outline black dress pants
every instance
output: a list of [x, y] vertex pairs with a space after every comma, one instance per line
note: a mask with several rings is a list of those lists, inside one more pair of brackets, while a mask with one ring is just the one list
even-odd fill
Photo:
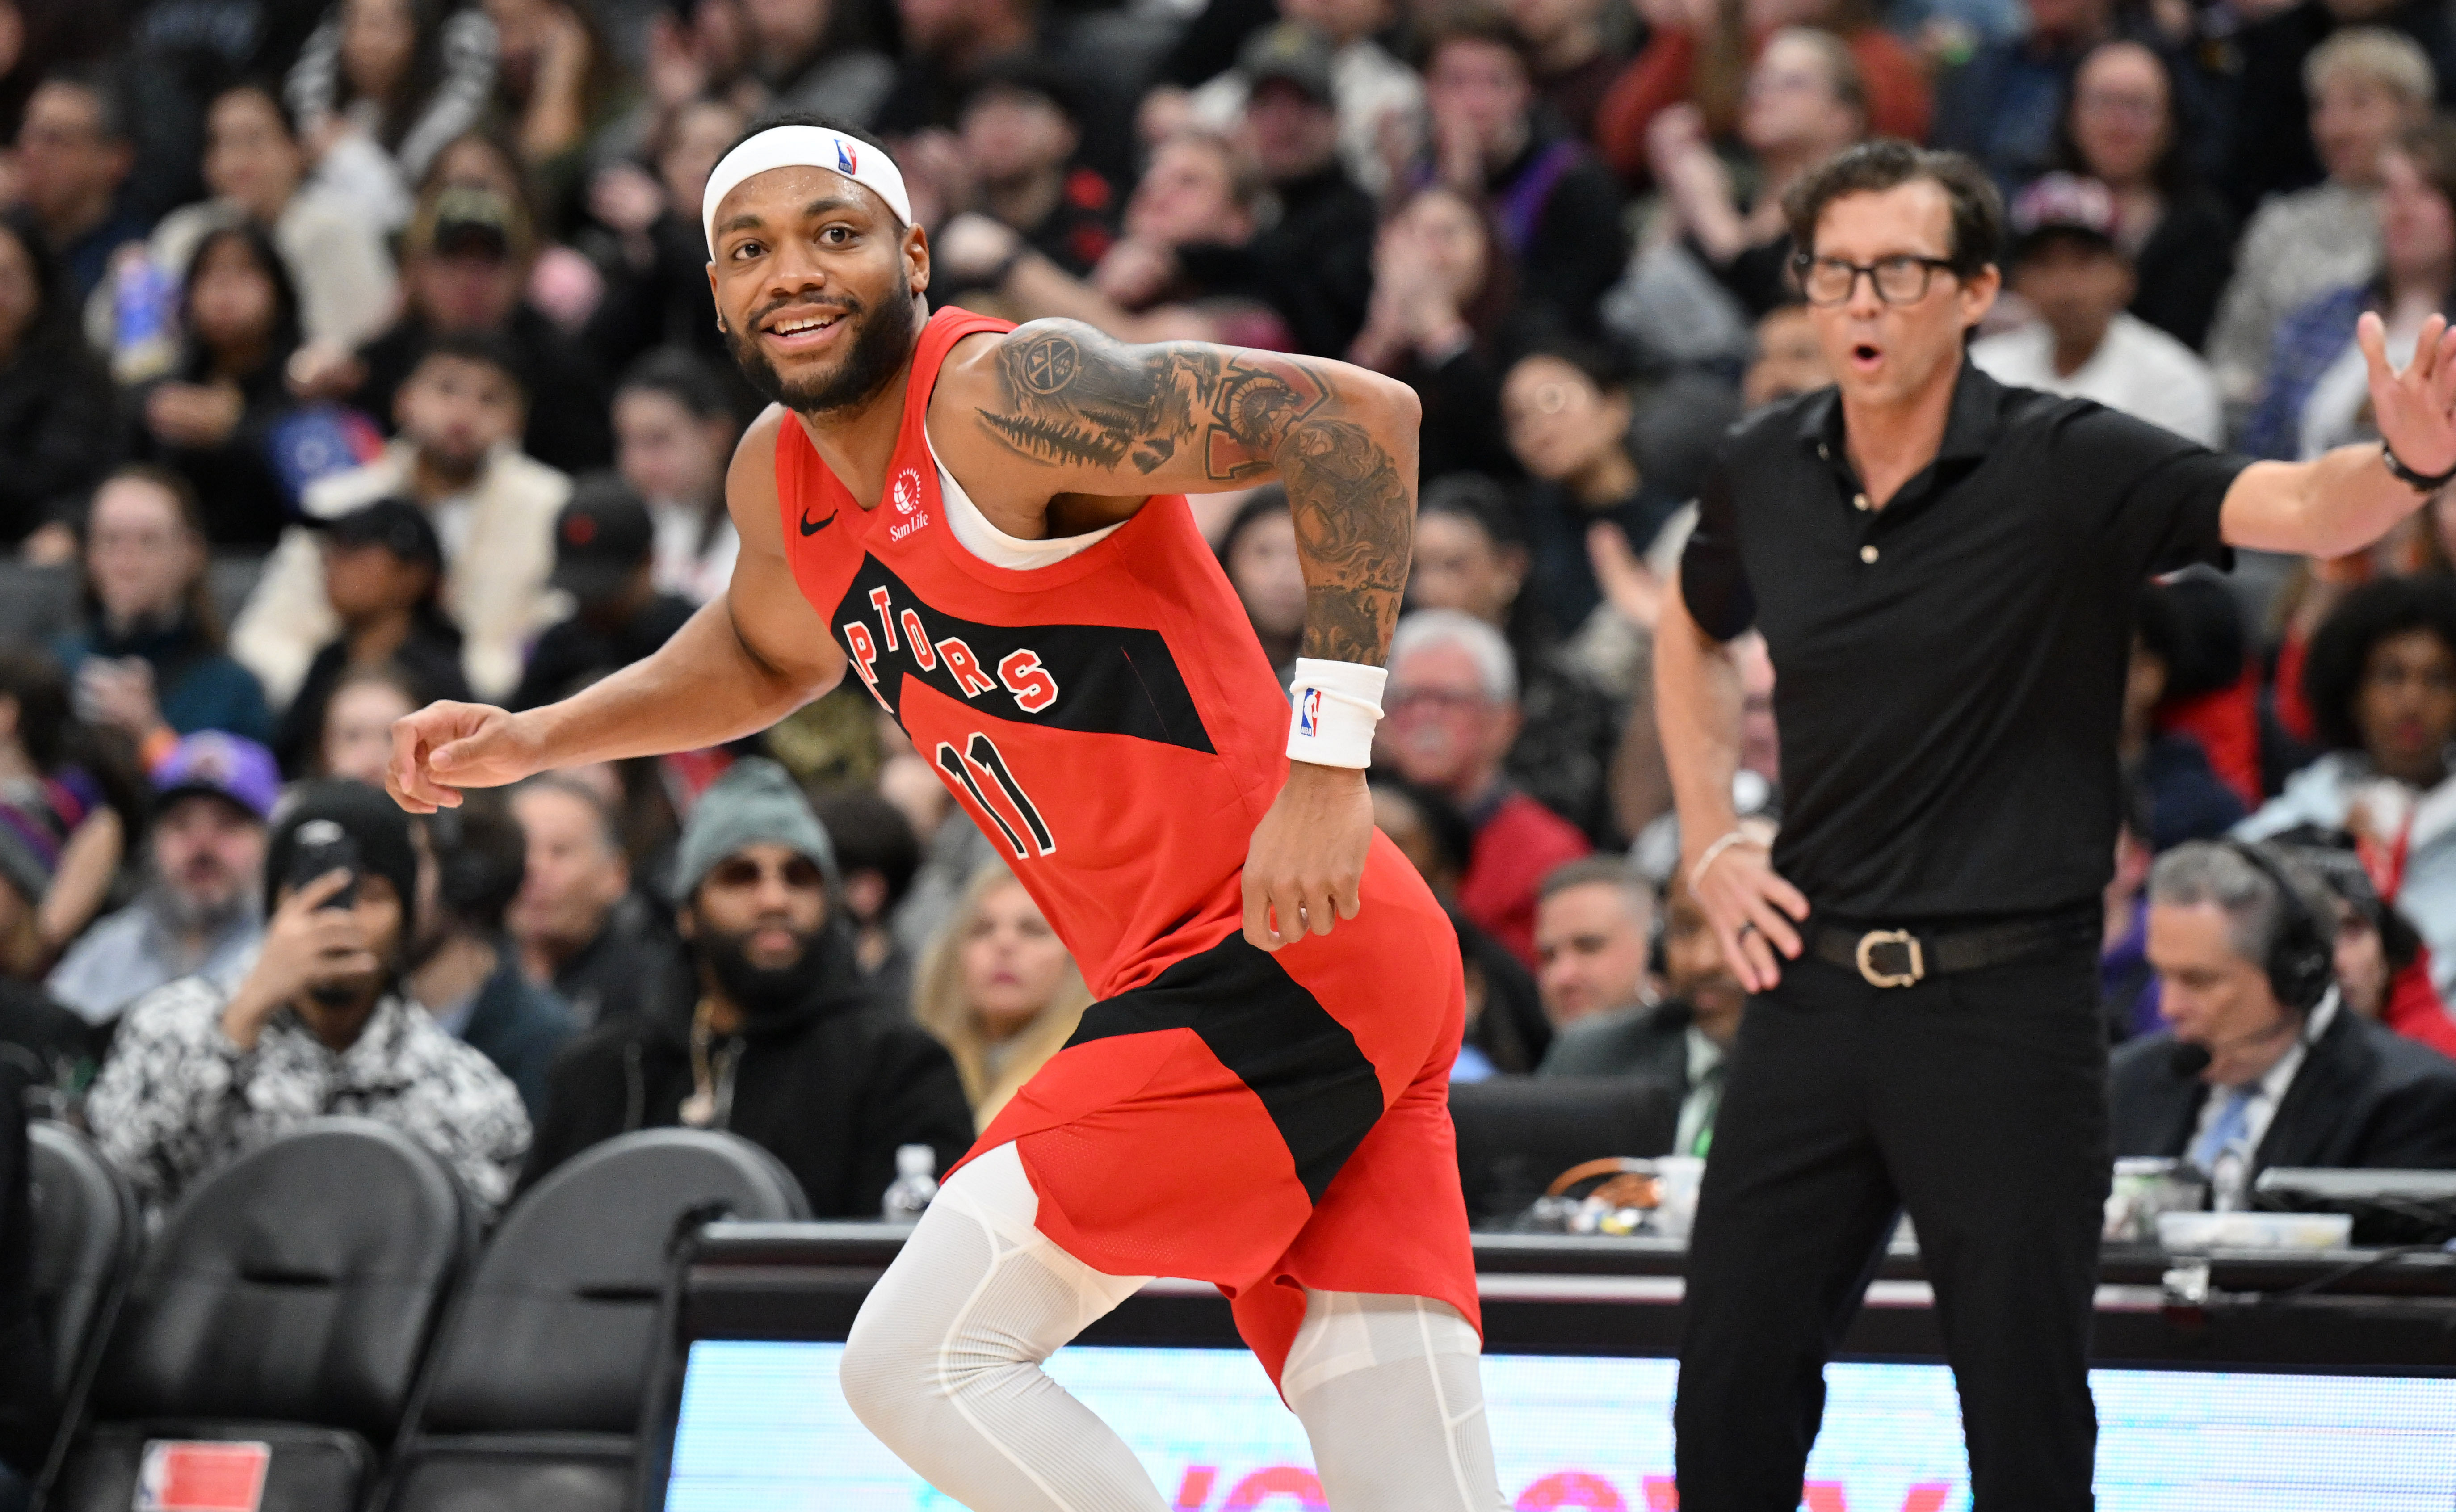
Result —
[[1681, 1512], [1794, 1512], [1825, 1401], [1823, 1369], [1854, 1317], [1900, 1210], [1912, 1215], [1958, 1390], [1976, 1512], [2077, 1512], [2090, 1507], [2097, 1422], [2086, 1374], [2102, 1206], [2111, 1179], [2104, 1048], [2093, 942], [2076, 943], [2015, 963], [1886, 990], [1812, 957], [1786, 964], [1779, 986], [1749, 1002], [1708, 1162], [1688, 1257], [1686, 1325], [1675, 1412]]

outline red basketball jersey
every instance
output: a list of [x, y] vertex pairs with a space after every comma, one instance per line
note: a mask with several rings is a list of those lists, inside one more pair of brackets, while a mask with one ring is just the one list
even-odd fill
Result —
[[1156, 497], [1102, 541], [1045, 567], [1015, 571], [976, 558], [952, 532], [924, 420], [941, 363], [962, 337], [1013, 329], [1011, 322], [948, 309], [927, 321], [912, 363], [900, 433], [878, 505], [864, 510], [826, 467], [797, 420], [781, 426], [775, 459], [785, 543], [798, 583], [849, 660], [849, 672], [897, 719], [971, 817], [1001, 848], [1101, 998], [1144, 983], [1173, 962], [1241, 927], [1240, 871], [1251, 834], [1285, 781], [1288, 703], [1237, 598], [1180, 495]]

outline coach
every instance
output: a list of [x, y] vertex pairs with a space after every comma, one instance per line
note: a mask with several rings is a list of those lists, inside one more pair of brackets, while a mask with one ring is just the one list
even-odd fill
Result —
[[[2376, 316], [2359, 329], [2383, 444], [2345, 447], [2305, 464], [2248, 463], [2090, 403], [1999, 386], [1965, 360], [1965, 336], [1996, 299], [2002, 209], [1983, 172], [1966, 159], [1883, 140], [1850, 150], [1806, 175], [1786, 201], [1801, 282], [1837, 386], [1760, 412], [1734, 430], [1710, 476], [1657, 642], [1658, 707], [1694, 893], [1750, 993], [1694, 1229], [1676, 1420], [1682, 1512], [1793, 1512], [1823, 1404], [1822, 1371], [1903, 1208], [1914, 1217], [1961, 1398], [1975, 1512], [2089, 1508], [2096, 1427], [2085, 1364], [2110, 1140], [2096, 971], [2100, 891], [2110, 873], [2118, 812], [2116, 745], [2136, 599], [2143, 578], [2246, 547], [2334, 558], [2370, 542], [2456, 475], [2456, 337], [2432, 317], [2408, 367], [2392, 372]], [[1770, 855], [1738, 828], [1729, 798], [1738, 751], [1740, 683], [1728, 642], [1756, 625], [1774, 663], [1786, 814]]]

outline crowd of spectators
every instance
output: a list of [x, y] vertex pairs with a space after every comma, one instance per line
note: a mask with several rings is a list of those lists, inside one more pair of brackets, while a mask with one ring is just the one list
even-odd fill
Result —
[[[156, 1208], [230, 1153], [317, 1113], [368, 1112], [429, 1140], [491, 1204], [594, 1140], [650, 1124], [735, 1128], [777, 1151], [823, 1215], [874, 1215], [900, 1143], [947, 1160], [1072, 1030], [1085, 988], [1038, 909], [859, 689], [831, 695], [736, 747], [560, 771], [428, 822], [373, 802], [394, 718], [439, 696], [538, 705], [649, 652], [725, 584], [735, 549], [723, 479], [752, 403], [715, 330], [697, 201], [718, 156], [765, 111], [819, 109], [892, 145], [936, 251], [930, 297], [1020, 319], [1067, 316], [1136, 340], [1207, 338], [1353, 360], [1403, 379], [1422, 398], [1422, 519], [1374, 770], [1377, 813], [1457, 918], [1471, 1002], [1460, 1075], [1651, 1073], [1681, 1088], [1680, 1149], [1706, 1151], [1739, 997], [1676, 873], [1680, 842], [1651, 714], [1650, 635], [1707, 460], [1733, 417], [1828, 381], [1791, 278], [1783, 191], [1822, 157], [1875, 133], [1962, 149], [1997, 177], [2011, 210], [2008, 292], [1971, 349], [1987, 373], [2127, 410], [2206, 443], [2292, 459], [2370, 434], [2355, 320], [2377, 311], [2399, 359], [2456, 294], [2456, 17], [2438, 0], [366, 0], [268, 8], [250, 0], [0, 0], [0, 1053], [49, 1110], [81, 1119]], [[2288, 839], [2333, 869], [2346, 1009], [2445, 1051], [2456, 1041], [2456, 515], [2443, 502], [2353, 559], [2271, 560], [2145, 590], [2119, 752], [2136, 800], [2106, 906], [2109, 1038], [2161, 1023], [2142, 934], [2157, 855], [2225, 832]], [[1270, 489], [1197, 500], [1197, 514], [1273, 664], [1294, 660], [1306, 603], [1285, 498]], [[1770, 664], [1750, 644], [1738, 810], [1777, 825], [1783, 786]], [[355, 848], [350, 885], [294, 867], [311, 825]]]

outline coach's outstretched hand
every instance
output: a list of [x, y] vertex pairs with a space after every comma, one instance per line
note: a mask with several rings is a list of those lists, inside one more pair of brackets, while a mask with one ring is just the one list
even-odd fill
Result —
[[1337, 919], [1355, 917], [1361, 905], [1361, 880], [1373, 832], [1372, 802], [1362, 770], [1294, 762], [1282, 790], [1254, 832], [1242, 872], [1243, 937], [1265, 951], [1275, 951], [1306, 933], [1329, 935]]
[[392, 727], [393, 750], [386, 771], [385, 788], [404, 809], [419, 814], [460, 806], [463, 788], [499, 787], [516, 782], [544, 767], [542, 746], [525, 718], [491, 705], [440, 701], [396, 722]]

